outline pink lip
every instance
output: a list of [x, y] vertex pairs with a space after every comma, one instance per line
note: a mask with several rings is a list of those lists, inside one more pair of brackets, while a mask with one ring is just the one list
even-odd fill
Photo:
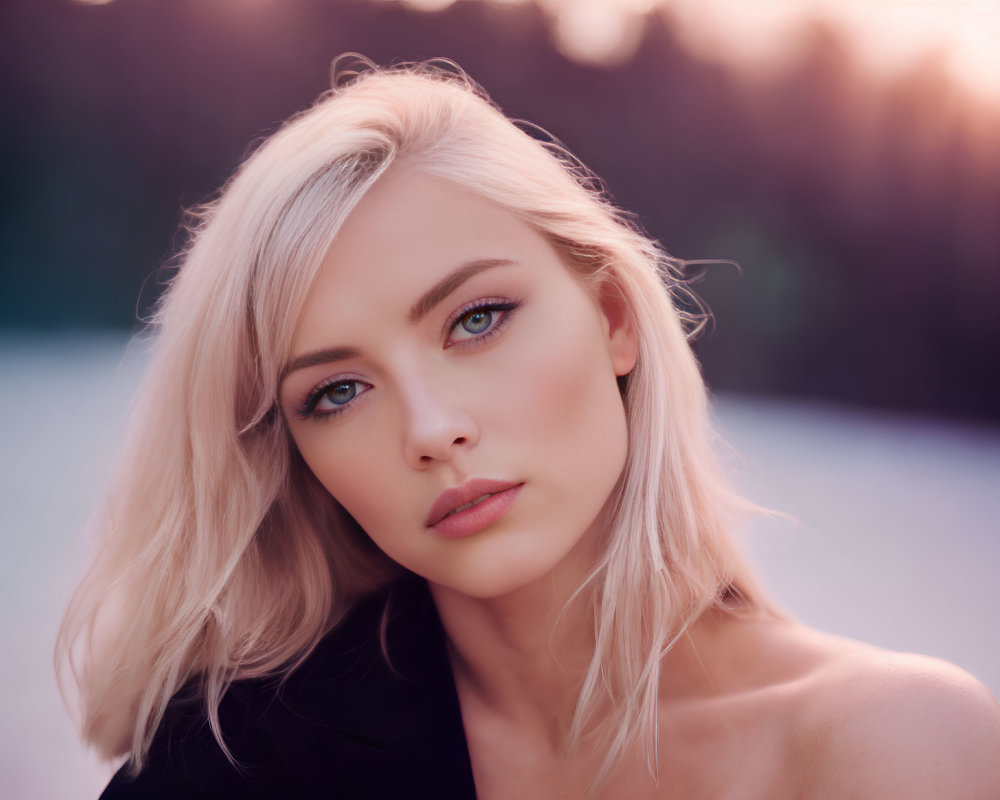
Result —
[[[513, 503], [522, 488], [523, 483], [483, 479], [472, 479], [456, 487], [445, 490], [435, 501], [425, 519], [425, 525], [437, 534], [446, 538], [458, 538], [476, 533], [502, 518]], [[486, 499], [459, 511], [454, 511], [484, 496], [489, 495]]]

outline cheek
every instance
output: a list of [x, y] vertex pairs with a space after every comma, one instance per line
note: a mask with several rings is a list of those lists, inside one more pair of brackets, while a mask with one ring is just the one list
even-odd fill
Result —
[[369, 530], [375, 520], [372, 515], [379, 510], [384, 511], [393, 506], [385, 500], [393, 493], [392, 481], [387, 468], [383, 442], [375, 441], [373, 435], [363, 437], [339, 437], [335, 445], [323, 446], [322, 441], [309, 443], [307, 448], [300, 447], [304, 460], [323, 486], [365, 530]]
[[599, 329], [588, 316], [576, 326], [565, 326], [551, 349], [538, 349], [527, 366], [527, 383], [533, 390], [523, 393], [528, 400], [517, 418], [533, 420], [530, 435], [553, 444], [561, 454], [572, 460], [576, 473], [586, 475], [595, 469], [603, 478], [615, 462], [623, 461], [626, 437], [624, 411], [615, 374]]

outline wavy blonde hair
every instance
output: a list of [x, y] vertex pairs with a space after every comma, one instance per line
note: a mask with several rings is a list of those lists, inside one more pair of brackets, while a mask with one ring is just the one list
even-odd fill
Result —
[[654, 769], [660, 659], [694, 619], [710, 607], [731, 608], [726, 591], [738, 586], [747, 609], [759, 603], [726, 532], [749, 506], [727, 488], [715, 465], [705, 386], [687, 340], [691, 327], [679, 265], [611, 203], [598, 179], [561, 147], [513, 125], [459, 69], [437, 62], [380, 69], [367, 67], [283, 126], [247, 159], [217, 197], [194, 214], [190, 243], [153, 320], [155, 352], [131, 414], [124, 450], [105, 505], [90, 524], [104, 545], [67, 611], [57, 646], [57, 663], [69, 670], [79, 689], [83, 736], [106, 757], [128, 754], [137, 772], [171, 697], [194, 680], [216, 737], [225, 750], [216, 709], [231, 680], [292, 670], [362, 594], [386, 582], [398, 571], [315, 480], [294, 448], [278, 407], [278, 381], [301, 310], [328, 249], [351, 210], [389, 167], [399, 165], [447, 180], [506, 208], [551, 241], [581, 280], [613, 285], [627, 302], [640, 337], [637, 366], [623, 383], [630, 447], [604, 557], [590, 579], [597, 644], [566, 745], [572, 749], [602, 719], [605, 773], [625, 750], [641, 742]]

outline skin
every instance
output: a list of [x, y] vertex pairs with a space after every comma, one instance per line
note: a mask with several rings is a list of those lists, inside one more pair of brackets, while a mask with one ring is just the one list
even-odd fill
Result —
[[[349, 348], [358, 355], [313, 365], [290, 373], [281, 387], [286, 417], [302, 456], [321, 482], [390, 557], [435, 584], [468, 596], [497, 598], [550, 574], [576, 547], [594, 552], [601, 511], [625, 463], [627, 426], [615, 378], [633, 368], [636, 345], [630, 327], [612, 323], [596, 297], [575, 279], [543, 238], [502, 210], [420, 174], [400, 173], [385, 177], [358, 206], [337, 238], [302, 314], [292, 346], [297, 355]], [[424, 518], [441, 492], [474, 477], [524, 483], [505, 519], [473, 537], [446, 539], [427, 531]], [[410, 309], [426, 292], [464, 266], [488, 259], [493, 261], [465, 281], [414, 323]], [[476, 335], [455, 322], [456, 315], [482, 303], [517, 304], [519, 308], [492, 312], [493, 326]], [[329, 381], [340, 394], [357, 393], [335, 417], [316, 415], [337, 408], [335, 392], [323, 398], [310, 417], [302, 419], [303, 397]]]
[[[627, 310], [610, 287], [583, 285], [541, 235], [506, 211], [443, 181], [398, 168], [382, 178], [354, 211], [329, 252], [295, 331], [292, 368], [282, 382], [282, 408], [296, 444], [314, 474], [390, 557], [428, 579], [447, 637], [479, 798], [584, 798], [601, 754], [583, 749], [571, 760], [561, 749], [594, 643], [585, 598], [556, 618], [595, 562], [607, 523], [607, 503], [626, 461], [626, 419], [615, 380], [635, 366], [638, 339]], [[595, 795], [610, 798], [885, 798], [1000, 797], [1000, 708], [985, 689], [955, 667], [931, 659], [897, 654], [814, 632], [784, 619], [750, 619], [712, 611], [664, 658], [659, 707], [658, 780], [653, 781], [641, 753], [628, 753]], [[424, 525], [427, 512], [442, 491], [477, 476], [524, 485], [502, 520], [463, 539], [442, 538]], [[466, 279], [424, 304], [418, 320], [412, 313], [431, 289], [456, 274]]]

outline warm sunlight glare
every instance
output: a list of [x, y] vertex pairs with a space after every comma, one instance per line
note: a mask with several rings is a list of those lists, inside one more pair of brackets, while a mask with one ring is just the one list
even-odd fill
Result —
[[886, 75], [897, 74], [900, 70], [929, 55], [939, 54], [945, 67], [952, 76], [977, 93], [1000, 102], [1000, 0], [956, 2], [927, 2], [921, 3], [884, 0], [880, 3], [845, 3], [834, 7], [863, 59], [874, 69]]
[[[646, 18], [659, 12], [669, 19], [680, 42], [695, 54], [708, 60], [728, 62], [749, 74], [767, 74], [784, 66], [801, 52], [803, 30], [812, 22], [824, 23], [843, 36], [846, 47], [865, 71], [875, 78], [892, 79], [931, 58], [950, 76], [979, 97], [1000, 104], [1000, 0], [534, 0], [551, 22], [556, 45], [563, 54], [577, 62], [608, 65], [627, 61], [641, 44]], [[441, 12], [458, 0], [374, 0], [399, 3], [418, 12]], [[482, 0], [501, 6], [523, 5], [533, 0]], [[81, 5], [104, 5], [114, 0], [72, 0]]]
[[554, 30], [558, 48], [568, 57], [578, 62], [612, 64], [627, 60], [634, 52], [641, 40], [643, 25], [642, 17], [602, 0], [578, 0], [577, 2], [553, 4]]
[[749, 71], [767, 72], [781, 66], [796, 54], [802, 27], [814, 21], [825, 22], [841, 33], [863, 67], [876, 77], [893, 78], [927, 58], [938, 58], [951, 76], [979, 95], [1000, 102], [1000, 0], [536, 0], [553, 20], [557, 44], [562, 52], [575, 60], [594, 63], [611, 63], [628, 59], [640, 42], [644, 15], [658, 10], [677, 23], [677, 35], [688, 48], [707, 59], [729, 61]]
[[645, 16], [657, 6], [659, 0], [535, 0], [553, 20], [556, 45], [563, 54], [578, 62], [600, 64], [614, 64], [624, 62], [632, 56], [641, 41]]
[[778, 66], [795, 52], [795, 31], [811, 20], [827, 22], [846, 35], [846, 41], [864, 65], [879, 77], [893, 78], [925, 58], [939, 58], [952, 76], [981, 96], [1000, 100], [1000, 0], [785, 0], [662, 0], [662, 9], [680, 22], [679, 33], [689, 47], [708, 57], [731, 59], [747, 68], [765, 70]]
[[418, 11], [429, 12], [438, 12], [444, 10], [453, 4], [456, 0], [403, 0], [404, 5]]

